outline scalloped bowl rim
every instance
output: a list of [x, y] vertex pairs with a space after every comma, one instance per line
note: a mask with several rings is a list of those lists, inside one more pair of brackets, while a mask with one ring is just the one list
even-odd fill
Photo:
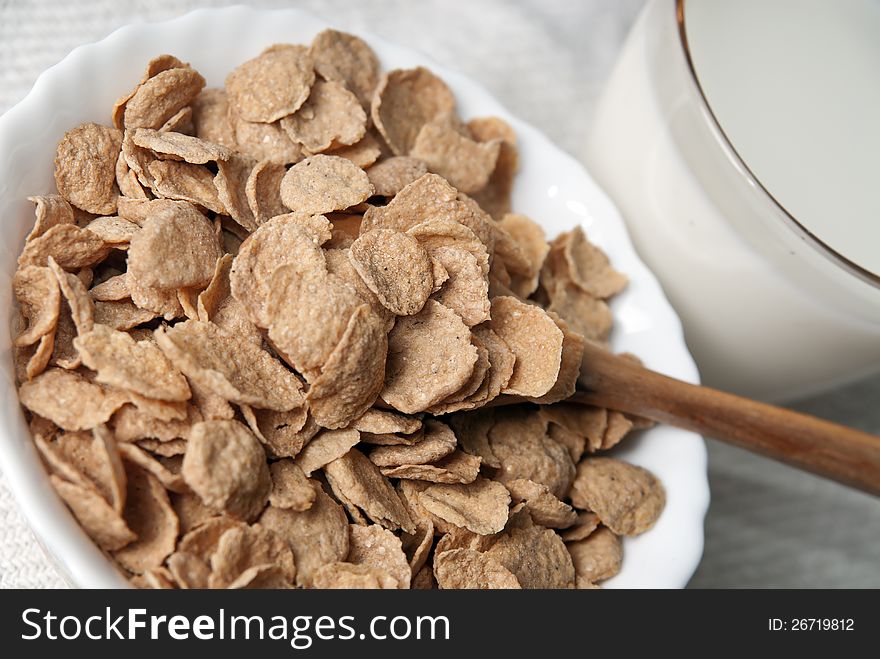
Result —
[[[0, 217], [4, 217], [4, 239], [0, 248], [4, 278], [0, 299], [7, 311], [13, 308], [9, 284], [16, 259], [33, 214], [24, 197], [51, 191], [51, 154], [64, 131], [82, 121], [107, 122], [111, 103], [139, 79], [144, 61], [161, 52], [171, 52], [192, 63], [216, 87], [231, 68], [277, 41], [308, 42], [315, 33], [330, 26], [326, 21], [297, 9], [261, 10], [239, 5], [220, 9], [200, 9], [167, 21], [125, 25], [98, 42], [78, 47], [40, 75], [27, 96], [0, 118]], [[618, 211], [580, 163], [551, 143], [541, 132], [513, 116], [480, 85], [416, 52], [370, 34], [357, 31], [378, 53], [384, 69], [422, 65], [431, 68], [453, 88], [462, 117], [496, 114], [510, 123], [518, 135], [522, 163], [514, 189], [514, 210], [533, 217], [552, 235], [581, 222], [592, 240], [605, 249], [614, 264], [631, 278], [629, 288], [612, 302], [616, 326], [611, 338], [613, 348], [637, 353], [649, 367], [687, 381], [699, 382], [698, 371], [685, 345], [680, 322], [653, 275], [636, 255]], [[694, 433], [662, 426], [642, 432], [613, 453], [653, 470], [663, 480], [668, 495], [667, 508], [654, 528], [639, 537], [624, 539], [624, 562], [620, 574], [605, 583], [609, 587], [684, 587], [699, 563], [703, 548], [703, 524], [709, 501], [705, 443]], [[12, 376], [9, 317], [0, 326], [0, 344], [5, 348], [0, 406], [0, 463], [14, 495], [36, 537], [68, 582], [81, 587], [124, 587], [127, 583], [84, 533], [52, 490], [25, 426]]]

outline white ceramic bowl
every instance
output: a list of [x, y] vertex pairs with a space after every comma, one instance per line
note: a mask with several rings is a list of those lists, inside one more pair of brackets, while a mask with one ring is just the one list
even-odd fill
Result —
[[[0, 216], [3, 222], [0, 249], [0, 305], [3, 311], [0, 333], [2, 379], [0, 383], [0, 462], [18, 502], [39, 539], [71, 583], [82, 587], [118, 587], [126, 584], [79, 527], [52, 490], [31, 441], [17, 398], [12, 372], [10, 341], [11, 279], [23, 240], [33, 221], [33, 209], [26, 196], [54, 192], [52, 165], [56, 146], [65, 131], [84, 121], [108, 123], [112, 103], [138, 80], [148, 59], [169, 52], [190, 63], [206, 77], [209, 86], [221, 86], [229, 70], [276, 42], [308, 43], [327, 24], [298, 10], [261, 11], [239, 6], [225, 9], [196, 11], [171, 21], [124, 27], [97, 43], [80, 47], [40, 76], [28, 96], [0, 119]], [[680, 324], [654, 277], [636, 255], [617, 211], [582, 166], [533, 128], [511, 116], [490, 94], [468, 78], [437, 65], [421, 54], [369, 35], [362, 35], [376, 51], [385, 69], [428, 65], [453, 89], [463, 118], [486, 115], [503, 116], [517, 131], [522, 162], [514, 191], [514, 209], [539, 221], [550, 236], [579, 224], [608, 253], [614, 266], [631, 277], [628, 289], [614, 301], [615, 327], [612, 337], [613, 349], [638, 354], [650, 368], [694, 383], [699, 378], [685, 345]], [[684, 587], [698, 564], [703, 548], [703, 522], [709, 499], [704, 442], [698, 435], [667, 427], [657, 427], [625, 442], [616, 454], [655, 473], [667, 487], [668, 505], [655, 527], [640, 537], [626, 540], [621, 573], [605, 584], [609, 587]]]

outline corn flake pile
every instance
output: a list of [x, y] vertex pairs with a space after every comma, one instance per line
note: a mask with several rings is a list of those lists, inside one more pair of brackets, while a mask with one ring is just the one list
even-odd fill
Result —
[[[358, 37], [327, 30], [309, 46], [275, 45], [231, 72], [223, 89], [206, 89], [201, 74], [169, 54], [151, 60], [139, 84], [112, 108], [112, 126], [87, 123], [70, 130], [58, 145], [55, 172], [58, 194], [32, 197], [37, 214], [12, 283], [22, 322], [14, 344], [20, 399], [54, 487], [89, 536], [136, 586], [162, 588], [590, 588], [619, 572], [622, 537], [649, 530], [664, 506], [664, 490], [652, 473], [601, 454], [645, 422], [613, 411], [563, 402], [574, 392], [585, 341], [605, 342], [613, 321], [606, 301], [627, 283], [579, 228], [547, 243], [538, 224], [509, 210], [517, 151], [511, 127], [497, 117], [460, 121], [448, 86], [424, 67], [381, 74], [374, 52]], [[517, 406], [496, 406], [515, 395]]]

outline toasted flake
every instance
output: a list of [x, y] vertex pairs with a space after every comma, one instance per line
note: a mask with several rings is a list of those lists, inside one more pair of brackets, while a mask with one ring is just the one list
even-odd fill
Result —
[[444, 177], [456, 188], [466, 194], [474, 193], [484, 188], [495, 168], [500, 148], [500, 141], [477, 142], [461, 134], [445, 118], [424, 124], [419, 131], [409, 152], [411, 156], [424, 162], [429, 170]]
[[173, 132], [190, 135], [194, 132], [194, 127], [192, 119], [192, 109], [190, 105], [182, 108], [174, 115], [165, 122], [160, 128], [160, 132]]
[[281, 119], [281, 125], [291, 138], [303, 146], [308, 152], [316, 153], [328, 150], [333, 146], [355, 145], [364, 135], [366, 130], [366, 115], [356, 96], [345, 88], [343, 84], [333, 81], [326, 82], [319, 80], [312, 86], [310, 94], [305, 103], [294, 113]]
[[580, 374], [584, 350], [585, 341], [582, 335], [572, 331], [566, 322], [553, 312], [547, 312], [563, 334], [563, 341], [559, 372], [556, 377], [556, 381], [549, 391], [537, 398], [535, 402], [549, 404], [561, 401], [568, 398], [574, 394], [578, 378]]
[[449, 484], [456, 483], [463, 484], [472, 483], [478, 476], [481, 464], [481, 458], [456, 450], [436, 462], [429, 464], [406, 464], [398, 466], [381, 468], [382, 474], [390, 478], [406, 479]]
[[559, 281], [550, 293], [550, 303], [546, 310], [554, 312], [567, 321], [574, 331], [578, 332], [588, 339], [598, 341], [607, 341], [611, 329], [613, 318], [609, 307], [606, 302], [591, 295], [572, 283]]
[[[337, 252], [344, 252], [347, 260], [347, 251], [360, 234], [360, 225], [362, 216], [354, 214], [340, 213], [332, 213], [327, 216], [332, 225], [332, 236], [324, 248], [328, 251], [333, 250]], [[335, 269], [328, 264], [328, 268], [331, 272]]]
[[38, 357], [44, 358], [47, 356], [40, 351], [48, 351], [48, 361], [39, 365], [38, 371], [31, 373], [29, 379], [33, 378], [49, 364], [66, 369], [73, 370], [81, 366], [81, 359], [73, 344], [73, 340], [77, 335], [77, 329], [68, 306], [62, 305], [57, 325], [54, 332], [43, 336], [36, 351], [31, 359], [36, 361]]
[[349, 429], [343, 430], [325, 430], [314, 437], [302, 450], [297, 456], [295, 462], [301, 469], [306, 476], [310, 476], [315, 471], [322, 468], [331, 462], [343, 456], [358, 443], [360, 435], [357, 430]]
[[285, 412], [299, 407], [303, 404], [300, 381], [267, 353], [242, 337], [230, 335], [212, 324], [198, 321], [188, 321], [170, 328], [157, 330], [155, 334], [158, 345], [166, 355], [188, 378], [209, 390], [231, 401]]
[[120, 300], [118, 301], [99, 301], [95, 303], [94, 322], [116, 330], [125, 331], [156, 318], [158, 313], [145, 309], [139, 308], [129, 300]]
[[251, 169], [245, 186], [247, 200], [257, 226], [261, 225], [273, 217], [287, 213], [287, 209], [282, 202], [280, 193], [281, 183], [287, 170], [283, 165], [264, 160], [260, 162]]
[[127, 282], [134, 298], [133, 283], [165, 290], [204, 286], [210, 282], [217, 259], [222, 255], [216, 235], [210, 222], [192, 206], [164, 208], [151, 216], [140, 230], [132, 237], [128, 254], [128, 271]]
[[94, 490], [62, 479], [52, 474], [50, 478], [52, 485], [70, 509], [87, 534], [103, 549], [110, 551], [120, 549], [135, 540], [135, 535], [118, 512]]
[[502, 296], [493, 298], [491, 305], [491, 327], [505, 342], [517, 357], [513, 373], [503, 393], [537, 397], [546, 394], [555, 384], [562, 360], [564, 333], [540, 307], [524, 303], [512, 297]]
[[522, 587], [514, 574], [499, 562], [488, 555], [468, 548], [459, 548], [450, 550], [434, 556], [434, 574], [441, 589], [518, 589]]
[[14, 347], [14, 354], [16, 382], [30, 381], [42, 373], [52, 362], [55, 352], [57, 331], [42, 335], [37, 344], [24, 347]]
[[504, 528], [508, 518], [508, 507], [510, 503], [510, 495], [506, 488], [498, 482], [479, 477], [469, 484], [433, 484], [418, 495], [418, 502], [430, 513], [454, 525], [464, 527], [477, 534], [487, 535], [499, 532]]
[[288, 589], [292, 587], [284, 572], [284, 570], [275, 564], [267, 563], [268, 564], [255, 565], [248, 568], [225, 588], [229, 589]]
[[178, 543], [178, 551], [190, 554], [197, 557], [203, 557], [207, 561], [217, 548], [220, 539], [229, 529], [244, 527], [244, 523], [224, 515], [212, 517], [197, 525], [183, 536]]
[[[136, 193], [134, 201], [130, 199], [126, 202], [137, 201], [144, 201], [143, 197], [150, 196], [146, 194], [147, 190], [154, 194], [155, 190], [155, 183], [149, 172], [149, 165], [158, 159], [157, 155], [148, 149], [136, 145], [133, 140], [133, 131], [126, 131], [123, 138], [121, 152], [123, 158], [130, 171], [137, 179], [138, 183], [144, 191], [144, 196]], [[119, 203], [117, 199], [117, 212], [119, 212]]]
[[[562, 539], [566, 542], [572, 542], [584, 539], [588, 537], [597, 529], [601, 522], [596, 514], [590, 511], [578, 511], [575, 523], [570, 527], [560, 532]], [[577, 569], [577, 562], [575, 564]]]
[[365, 172], [349, 160], [337, 156], [318, 154], [305, 159], [291, 167], [283, 179], [281, 185], [281, 197], [284, 204], [293, 211], [311, 214], [319, 214], [348, 208], [364, 201], [373, 194], [373, 189]]
[[226, 254], [218, 260], [212, 280], [208, 287], [197, 296], [197, 318], [204, 322], [211, 322], [230, 334], [246, 339], [258, 347], [262, 347], [263, 336], [248, 318], [243, 305], [231, 295], [229, 276], [231, 270], [233, 258], [232, 254]]
[[176, 66], [162, 71], [152, 76], [141, 84], [130, 99], [125, 103], [123, 124], [128, 131], [137, 128], [158, 129], [194, 100], [205, 85], [205, 80], [199, 73], [187, 66]]
[[[179, 520], [181, 537], [185, 535], [208, 520], [216, 517], [216, 513], [204, 505], [198, 496], [190, 491], [183, 493], [173, 493], [169, 495], [174, 508]], [[143, 446], [148, 440], [138, 444]]]
[[269, 504], [276, 507], [293, 509], [299, 511], [307, 510], [313, 503], [315, 499], [315, 492], [300, 466], [290, 459], [282, 459], [270, 464], [270, 472], [272, 480], [272, 487], [269, 497]]
[[531, 524], [520, 527], [509, 528], [486, 552], [488, 556], [494, 559], [515, 575], [523, 588], [564, 589], [573, 588], [575, 584], [575, 569], [570, 555], [558, 534], [552, 530]]
[[504, 483], [510, 492], [514, 503], [525, 503], [527, 510], [535, 523], [552, 528], [566, 528], [574, 524], [577, 518], [577, 514], [569, 505], [564, 503], [552, 494], [546, 485], [525, 479], [517, 479]]
[[188, 202], [174, 200], [158, 199], [132, 199], [120, 197], [118, 204], [118, 216], [141, 226], [153, 215], [162, 210], [169, 208], [185, 209], [191, 206]]
[[[470, 253], [479, 265], [484, 279], [489, 273], [489, 257], [486, 246], [476, 234], [468, 227], [455, 221], [444, 219], [435, 219], [422, 222], [410, 228], [407, 232], [418, 240], [433, 257], [436, 251], [442, 248], [452, 248]], [[445, 274], [443, 284], [450, 274], [443, 268], [441, 269]], [[442, 262], [437, 262], [442, 268]]]
[[214, 180], [219, 200], [234, 220], [246, 230], [251, 231], [258, 226], [248, 201], [247, 194], [247, 183], [254, 164], [251, 159], [235, 155], [227, 160], [218, 163], [218, 172]]
[[411, 236], [389, 229], [380, 228], [362, 234], [352, 245], [349, 254], [350, 260], [369, 288], [377, 295], [384, 306], [397, 315], [408, 316], [419, 312], [433, 289], [432, 267], [427, 253], [417, 240]]
[[324, 565], [314, 572], [312, 587], [318, 589], [399, 589], [398, 580], [383, 570], [367, 564], [353, 564], [346, 562], [335, 562]]
[[[375, 316], [382, 319], [386, 330], [390, 330], [394, 323], [395, 315], [383, 305], [379, 298], [369, 287], [357, 271], [349, 257], [349, 249], [333, 248], [328, 248], [333, 241], [332, 239], [325, 247], [324, 253], [328, 272], [339, 277], [344, 282], [352, 287], [363, 302], [367, 303]], [[338, 235], [338, 231], [334, 228], [334, 236]], [[353, 238], [349, 244], [353, 244]]]
[[280, 122], [268, 123], [258, 123], [247, 121], [240, 117], [234, 115], [232, 118], [236, 149], [241, 155], [256, 161], [264, 160], [283, 165], [300, 162], [305, 156], [302, 147], [291, 139], [281, 126]]
[[72, 207], [61, 195], [52, 195], [34, 196], [28, 197], [28, 200], [35, 204], [35, 221], [32, 229], [26, 238], [26, 242], [38, 237], [54, 226], [61, 224], [75, 224], [75, 217]]
[[567, 544], [579, 582], [582, 580], [592, 584], [605, 580], [619, 573], [622, 561], [622, 545], [619, 537], [606, 527], [597, 530], [587, 538], [573, 542]]
[[538, 276], [549, 249], [543, 230], [537, 223], [523, 215], [506, 213], [498, 225], [507, 232], [520, 248], [529, 265], [529, 273], [517, 273], [511, 286], [515, 293], [524, 299], [534, 293], [538, 285]]
[[[188, 413], [189, 405], [188, 401], [167, 401], [146, 397], [129, 390], [128, 393], [132, 402], [138, 409], [138, 410], [151, 417], [162, 421], [181, 420], [186, 420]], [[143, 343], [155, 344], [150, 341], [143, 341]]]
[[[292, 584], [296, 573], [293, 554], [288, 544], [273, 532], [258, 526], [236, 526], [225, 531], [218, 540], [216, 549], [210, 557], [211, 573], [208, 584], [213, 588], [241, 587], [250, 582], [255, 575], [246, 573], [254, 568], [270, 565], [279, 569], [281, 583]], [[236, 581], [247, 574], [247, 578]]]
[[382, 149], [377, 139], [368, 131], [362, 139], [353, 145], [336, 148], [328, 152], [328, 155], [332, 155], [344, 158], [350, 161], [357, 166], [363, 168], [369, 167], [379, 159], [382, 154]]
[[94, 306], [85, 286], [78, 276], [64, 272], [50, 255], [48, 259], [49, 267], [56, 279], [60, 290], [64, 298], [72, 320], [78, 334], [91, 331], [94, 321]]
[[201, 557], [184, 551], [176, 551], [167, 558], [167, 565], [180, 589], [207, 589], [210, 575], [210, 567], [207, 561]]
[[[307, 407], [303, 406], [286, 412], [280, 412], [269, 410], [254, 410], [252, 416], [245, 413], [245, 417], [254, 432], [265, 445], [269, 454], [278, 457], [293, 457], [297, 456], [305, 444], [319, 432], [320, 428], [307, 412]], [[249, 409], [244, 405], [242, 411]]]
[[[121, 198], [144, 200], [148, 199], [149, 197], [136, 172], [131, 169], [126, 159], [125, 153], [121, 151], [117, 159], [115, 172], [117, 185], [120, 191]], [[117, 213], [119, 202], [117, 198]]]
[[125, 405], [113, 417], [113, 427], [117, 440], [131, 442], [146, 439], [155, 439], [166, 442], [178, 439], [188, 439], [191, 434], [193, 424], [202, 420], [199, 412], [191, 407], [187, 407], [187, 417], [182, 420], [162, 420], [131, 405]]
[[206, 322], [211, 321], [212, 317], [216, 315], [221, 305], [231, 294], [229, 279], [233, 258], [232, 254], [225, 254], [216, 261], [214, 273], [210, 283], [199, 295], [197, 299], [197, 313], [199, 320]]
[[312, 59], [306, 47], [286, 44], [269, 47], [258, 56], [238, 66], [226, 77], [226, 89], [230, 105], [237, 114], [248, 121], [270, 123], [297, 111], [307, 99], [315, 77]]
[[347, 561], [356, 565], [367, 565], [383, 570], [395, 578], [398, 584], [398, 588], [405, 589], [409, 588], [412, 575], [411, 569], [402, 546], [401, 540], [390, 531], [376, 524], [366, 526], [356, 525], [350, 525], [350, 544]]
[[122, 392], [110, 390], [90, 382], [78, 373], [56, 368], [50, 368], [32, 380], [23, 384], [19, 390], [19, 396], [22, 404], [34, 413], [51, 420], [61, 428], [72, 431], [89, 429], [106, 422], [114, 412], [126, 403], [126, 397]]
[[618, 444], [633, 428], [634, 424], [632, 420], [621, 413], [616, 411], [608, 411], [608, 425], [603, 436], [601, 450], [607, 450]]
[[320, 215], [318, 220], [307, 223], [288, 215], [276, 217], [262, 225], [243, 242], [233, 263], [230, 275], [231, 294], [243, 305], [248, 316], [255, 325], [266, 328], [269, 324], [268, 302], [276, 269], [286, 264], [295, 264], [307, 271], [314, 272], [324, 270], [324, 257], [320, 245], [330, 239], [330, 223]]
[[424, 222], [445, 222], [462, 225], [471, 230], [489, 253], [493, 252], [496, 230], [491, 219], [472, 199], [460, 193], [439, 175], [429, 173], [421, 177], [401, 190], [386, 206], [372, 207], [365, 213], [363, 222], [362, 231], [367, 231], [380, 226], [406, 231]]
[[73, 224], [59, 224], [50, 228], [44, 233], [26, 244], [18, 260], [20, 266], [32, 265], [45, 266], [50, 256], [65, 270], [76, 270], [94, 265], [105, 259], [111, 249], [99, 236], [86, 229], [81, 228]]
[[440, 263], [448, 274], [448, 279], [434, 296], [438, 301], [455, 311], [464, 321], [466, 325], [473, 326], [488, 320], [490, 315], [490, 307], [488, 281], [482, 271], [480, 264], [471, 252], [453, 247], [439, 247], [431, 251], [431, 257]]
[[572, 504], [578, 508], [595, 512], [603, 523], [618, 535], [638, 535], [651, 528], [664, 508], [666, 499], [664, 487], [655, 476], [643, 468], [611, 458], [586, 458], [578, 465], [577, 474], [571, 489]]
[[136, 534], [137, 539], [114, 553], [114, 558], [129, 571], [140, 574], [149, 569], [160, 567], [168, 556], [174, 551], [179, 528], [179, 522], [164, 487], [152, 474], [129, 463], [127, 467], [128, 485], [124, 517], [128, 527]]
[[266, 505], [271, 485], [271, 481], [262, 446], [253, 434], [243, 425], [235, 421], [210, 421], [194, 424], [181, 471], [186, 482], [201, 498], [207, 506], [239, 518], [248, 520], [257, 517]]
[[66, 432], [59, 434], [55, 441], [49, 441], [37, 432], [34, 436], [35, 442], [43, 457], [54, 473], [79, 486], [95, 490], [116, 512], [121, 514], [125, 506], [126, 486], [126, 476], [114, 436], [103, 426], [98, 426], [91, 432]]
[[374, 123], [395, 155], [405, 155], [409, 154], [422, 127], [431, 121], [454, 115], [455, 101], [452, 93], [444, 82], [428, 70], [422, 67], [412, 69], [396, 69], [385, 74], [379, 82], [372, 100], [371, 115]]
[[366, 516], [374, 522], [393, 529], [400, 528], [407, 532], [413, 532], [415, 527], [405, 507], [397, 493], [375, 465], [356, 449], [351, 449], [348, 453], [326, 465], [323, 470], [334, 492], [341, 495], [362, 510]]
[[496, 417], [496, 423], [489, 432], [490, 445], [501, 466], [496, 478], [502, 482], [507, 482], [518, 479], [528, 479], [545, 485], [558, 498], [565, 497], [575, 475], [575, 469], [567, 449], [547, 436], [544, 422], [539, 413], [525, 410], [515, 410]]
[[122, 132], [117, 129], [93, 123], [84, 123], [66, 133], [58, 145], [55, 161], [55, 179], [58, 190], [62, 197], [77, 208], [96, 214], [112, 214], [116, 209], [116, 202], [119, 192], [116, 182], [116, 164], [122, 144]]
[[317, 494], [311, 507], [304, 511], [278, 508], [273, 506], [268, 507], [259, 520], [261, 526], [273, 531], [283, 540], [289, 544], [293, 552], [297, 568], [296, 583], [300, 586], [311, 586], [318, 570], [326, 565], [345, 560], [349, 550], [348, 520], [342, 507], [325, 494], [318, 483], [313, 481], [312, 486]]
[[236, 138], [234, 129], [229, 117], [228, 103], [225, 90], [219, 89], [203, 89], [192, 103], [192, 119], [194, 135], [199, 138], [229, 148], [236, 148]]
[[495, 412], [492, 408], [475, 412], [451, 415], [448, 420], [454, 431], [463, 450], [472, 455], [482, 458], [482, 463], [495, 468], [502, 466], [499, 460], [492, 450], [488, 438], [489, 432], [495, 423]]
[[235, 413], [229, 402], [221, 396], [193, 382], [189, 382], [192, 395], [192, 403], [199, 411], [204, 420], [215, 420], [230, 419], [234, 417]]
[[189, 491], [181, 475], [171, 471], [157, 459], [135, 444], [119, 442], [119, 452], [125, 460], [149, 472], [168, 490], [179, 493]]
[[61, 294], [57, 279], [49, 267], [25, 266], [16, 270], [12, 283], [13, 292], [27, 325], [15, 340], [15, 346], [22, 347], [34, 344], [42, 337], [54, 331], [58, 322], [61, 306]]
[[547, 433], [549, 437], [567, 449], [573, 462], [577, 463], [585, 453], [587, 440], [585, 436], [570, 431], [565, 428], [554, 423], [549, 423], [547, 427]]
[[350, 427], [365, 433], [381, 434], [386, 433], [399, 433], [407, 435], [414, 433], [422, 427], [422, 421], [417, 417], [403, 415], [390, 411], [371, 408], [351, 423]]
[[185, 201], [198, 205], [217, 213], [226, 213], [226, 206], [220, 201], [214, 181], [215, 175], [206, 167], [185, 162], [169, 160], [157, 160], [149, 164], [148, 169], [153, 179], [155, 191], [164, 198]]
[[127, 389], [146, 397], [161, 400], [178, 401], [187, 400], [191, 394], [185, 378], [172, 364], [157, 346], [149, 342], [137, 342], [127, 334], [99, 324], [73, 341], [86, 366], [97, 372], [96, 381], [123, 389]]
[[363, 414], [375, 401], [384, 384], [385, 364], [388, 345], [387, 335], [382, 320], [372, 314], [368, 306], [363, 305], [352, 314], [349, 323], [338, 344], [330, 354], [323, 366], [321, 375], [314, 380], [306, 398], [312, 414], [318, 424], [327, 428], [342, 428]]
[[413, 445], [389, 446], [381, 446], [372, 450], [369, 456], [372, 462], [380, 467], [393, 467], [403, 465], [412, 465], [436, 462], [453, 452], [457, 445], [456, 437], [450, 428], [445, 424], [429, 419], [425, 424], [425, 434], [423, 439]]
[[162, 457], [169, 458], [181, 456], [185, 453], [186, 447], [186, 440], [182, 439], [175, 439], [165, 442], [151, 438], [138, 441], [137, 445], [147, 451], [157, 456]]
[[302, 271], [302, 264], [289, 264], [277, 268], [273, 275], [273, 288], [270, 293], [268, 312], [270, 319], [268, 335], [276, 350], [297, 370], [313, 382], [316, 369], [324, 365], [348, 328], [350, 320], [359, 307], [365, 306], [355, 290], [337, 276], [320, 271]]
[[483, 117], [473, 119], [468, 122], [468, 127], [475, 140], [482, 142], [501, 140], [500, 149], [494, 170], [486, 186], [481, 190], [474, 194], [475, 201], [496, 220], [501, 220], [511, 209], [511, 193], [514, 179], [518, 166], [518, 153], [516, 145], [516, 136], [512, 128], [498, 117]]
[[399, 318], [389, 335], [388, 361], [386, 367], [385, 386], [381, 394], [383, 399], [400, 411], [407, 413], [415, 413], [431, 407], [459, 389], [471, 375], [477, 360], [477, 351], [470, 341], [470, 331], [454, 311], [433, 300], [428, 300], [422, 310], [416, 315]]
[[113, 216], [107, 217], [99, 217], [89, 223], [85, 228], [98, 236], [106, 244], [116, 246], [124, 246], [128, 244], [131, 238], [139, 229], [138, 225], [125, 219]]
[[481, 326], [472, 328], [474, 336], [488, 350], [489, 370], [481, 385], [466, 401], [473, 407], [481, 406], [496, 398], [507, 385], [512, 375], [515, 362], [515, 356], [504, 341], [489, 326]]
[[340, 82], [355, 94], [364, 106], [368, 107], [379, 78], [379, 64], [378, 59], [370, 47], [357, 36], [326, 28], [315, 37], [310, 47], [310, 53], [314, 62], [315, 71], [325, 80]]
[[428, 169], [425, 163], [417, 158], [406, 156], [395, 156], [376, 163], [367, 170], [368, 177], [374, 188], [374, 194], [386, 197], [393, 197], [404, 188], [426, 174]]
[[597, 247], [588, 241], [580, 225], [571, 232], [570, 236], [564, 243], [564, 255], [568, 265], [572, 281], [588, 293], [597, 298], [605, 299], [617, 293], [624, 288], [627, 282], [627, 278], [612, 268], [606, 255]]
[[180, 133], [169, 131], [162, 132], [146, 128], [139, 128], [133, 131], [132, 140], [137, 146], [148, 149], [167, 158], [178, 159], [193, 164], [205, 164], [211, 162], [228, 160], [232, 154], [228, 148], [205, 140]]
[[[560, 403], [550, 406], [544, 406], [540, 407], [540, 413], [547, 421], [560, 427], [573, 435], [583, 437], [585, 444], [573, 459], [579, 460], [585, 449], [592, 453], [600, 449], [608, 426], [608, 413], [606, 409], [589, 406], [566, 403]], [[571, 447], [569, 442], [565, 442], [566, 446]]]
[[415, 575], [424, 566], [433, 547], [434, 535], [434, 527], [432, 521], [424, 521], [420, 520], [417, 524], [416, 532], [412, 534], [403, 533], [401, 537], [402, 546], [403, 550], [407, 557], [412, 575]]
[[[184, 311], [180, 303], [177, 289], [162, 289], [157, 287], [145, 285], [134, 278], [130, 278], [126, 281], [130, 291], [133, 304], [142, 311], [149, 312], [152, 317], [160, 316], [169, 321], [184, 316]], [[119, 318], [120, 322], [134, 322], [133, 317], [144, 317], [144, 314], [136, 314], [130, 309], [118, 308], [114, 310], [107, 309], [108, 316]], [[113, 306], [121, 307], [120, 303], [105, 303], [108, 307]], [[117, 329], [123, 329], [117, 325]]]

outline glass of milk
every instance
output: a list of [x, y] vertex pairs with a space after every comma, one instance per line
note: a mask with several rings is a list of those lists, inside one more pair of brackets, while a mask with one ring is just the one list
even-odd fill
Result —
[[628, 38], [598, 106], [588, 148], [588, 167], [622, 210], [639, 253], [656, 274], [684, 323], [686, 338], [706, 384], [758, 398], [780, 401], [812, 393], [880, 370], [880, 2], [874, 0], [649, 0]]

